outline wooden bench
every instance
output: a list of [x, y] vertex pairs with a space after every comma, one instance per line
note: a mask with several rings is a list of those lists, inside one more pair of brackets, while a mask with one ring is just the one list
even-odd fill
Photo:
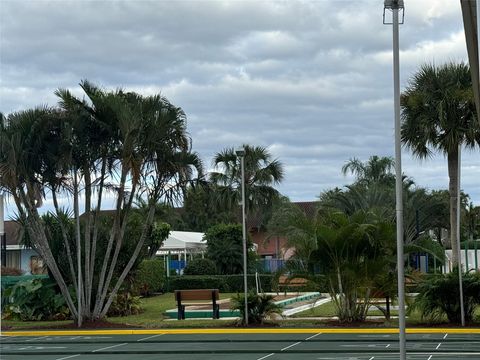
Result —
[[[217, 300], [219, 300], [219, 289], [199, 289], [195, 290], [175, 290], [175, 299], [177, 303], [178, 312], [177, 317], [178, 320], [182, 320], [185, 319], [185, 305], [201, 305], [210, 304], [203, 302], [204, 303], [192, 302], [193, 301], [210, 301], [212, 305], [213, 315], [213, 319], [219, 319], [220, 315], [219, 308], [219, 304], [217, 304]], [[189, 303], [185, 303], [186, 300]]]
[[301, 278], [290, 278], [287, 276], [283, 275], [279, 277], [278, 284], [279, 289], [284, 287], [285, 295], [289, 288], [299, 288], [304, 287], [307, 285], [308, 281], [307, 279]]

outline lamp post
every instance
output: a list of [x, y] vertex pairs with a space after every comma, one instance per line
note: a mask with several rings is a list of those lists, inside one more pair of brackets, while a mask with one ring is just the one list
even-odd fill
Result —
[[240, 157], [241, 163], [241, 187], [242, 199], [241, 203], [242, 207], [242, 229], [243, 251], [244, 289], [244, 322], [248, 327], [248, 307], [247, 274], [247, 257], [246, 224], [246, 213], [245, 182], [245, 149], [246, 148], [242, 147], [236, 150], [236, 156]]
[[[461, 319], [461, 323], [462, 327], [465, 327], [465, 314], [464, 305], [463, 286], [462, 273], [461, 250], [460, 239], [461, 233], [460, 229], [461, 223], [460, 224], [461, 202], [461, 145], [458, 145], [458, 157], [457, 190], [457, 212], [456, 221], [457, 229], [456, 227], [457, 247], [456, 252], [457, 250], [458, 265], [457, 263], [458, 269], [459, 293]], [[466, 256], [466, 261], [468, 261], [467, 258], [467, 253]], [[466, 273], [468, 270], [466, 267]], [[452, 252], [454, 251], [452, 248]]]
[[6, 253], [6, 238], [4, 226], [4, 194], [0, 193], [0, 237], [1, 265], [3, 266], [7, 266], [6, 261], [7, 254]]
[[[384, 24], [391, 24], [386, 21], [385, 16], [386, 10], [392, 11], [393, 39], [393, 69], [394, 91], [394, 107], [395, 129], [395, 163], [396, 185], [396, 213], [397, 267], [398, 294], [399, 310], [399, 338], [400, 360], [406, 360], [406, 343], [405, 320], [405, 299], [404, 276], [404, 247], [403, 210], [403, 186], [401, 160], [400, 113], [400, 92], [399, 69], [399, 23], [403, 23], [404, 15], [404, 5], [403, 0], [384, 0], [383, 21]], [[402, 10], [402, 18], [399, 22], [399, 11]]]

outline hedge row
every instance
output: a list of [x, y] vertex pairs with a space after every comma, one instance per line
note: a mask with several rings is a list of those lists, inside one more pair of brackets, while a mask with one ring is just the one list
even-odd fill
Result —
[[[208, 276], [184, 275], [182, 276], [174, 276], [169, 278], [169, 291], [195, 289], [218, 289], [222, 292], [240, 292], [244, 290], [243, 281], [243, 275], [212, 275]], [[265, 291], [272, 291], [272, 283], [273, 275], [267, 274], [259, 275], [262, 288]], [[248, 289], [256, 289], [255, 275], [247, 275]]]
[[[244, 280], [243, 275], [216, 275], [204, 276], [185, 275], [181, 276], [174, 276], [169, 278], [169, 283], [167, 291], [197, 289], [218, 289], [222, 292], [242, 292], [244, 289]], [[306, 286], [289, 288], [281, 287], [279, 289], [275, 276], [271, 274], [260, 274], [259, 277], [262, 290], [268, 292], [274, 292], [279, 290], [296, 291], [313, 291], [328, 292], [327, 285], [325, 281], [319, 278], [315, 283], [308, 283]], [[251, 274], [247, 276], [248, 289], [255, 289], [256, 287], [255, 275]]]
[[162, 291], [164, 287], [165, 278], [164, 271], [164, 261], [156, 259], [152, 260], [147, 259], [141, 262], [135, 274], [134, 279], [134, 292], [141, 295], [146, 296], [152, 295], [153, 293]]

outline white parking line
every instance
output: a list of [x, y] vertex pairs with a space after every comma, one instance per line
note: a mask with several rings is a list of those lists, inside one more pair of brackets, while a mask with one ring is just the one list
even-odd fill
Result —
[[448, 333], [444, 335], [446, 336], [443, 337], [443, 339], [446, 339], [448, 335]]
[[283, 351], [290, 348], [295, 346], [301, 343], [302, 342], [297, 342], [293, 344], [286, 347], [280, 350]]
[[121, 346], [127, 345], [129, 343], [121, 343], [123, 344], [118, 344], [110, 346], [95, 350], [92, 351], [93, 353], [109, 349]]
[[368, 360], [373, 360], [374, 358], [374, 356], [373, 356]]
[[305, 341], [309, 340], [313, 338], [322, 334], [323, 333], [320, 333], [316, 334], [305, 339]]
[[73, 355], [69, 356], [56, 359], [54, 360], [64, 360], [79, 356], [81, 355], [79, 354], [75, 354], [77, 355]]
[[392, 345], [390, 344], [388, 344], [387, 343], [386, 348], [388, 348]]
[[160, 334], [158, 334], [154, 335], [144, 338], [137, 340], [137, 342], [146, 340], [150, 339], [164, 335], [164, 333]]
[[437, 351], [440, 347], [442, 345], [440, 344], [442, 343], [439, 343], [436, 348]]
[[430, 359], [434, 356], [432, 355], [430, 355], [427, 360], [432, 360]]
[[26, 340], [26, 342], [36, 341], [37, 340], [45, 338], [44, 336], [39, 336], [41, 337], [38, 337], [31, 339]]
[[267, 358], [275, 354], [276, 353], [273, 353], [269, 354], [258, 359], [256, 360], [262, 360]]

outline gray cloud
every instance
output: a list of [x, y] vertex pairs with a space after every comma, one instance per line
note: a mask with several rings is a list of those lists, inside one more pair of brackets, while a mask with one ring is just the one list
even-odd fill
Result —
[[[78, 91], [78, 80], [87, 78], [105, 87], [123, 87], [147, 94], [160, 92], [186, 111], [194, 148], [209, 165], [213, 154], [225, 147], [248, 143], [269, 146], [273, 154], [285, 163], [287, 174], [280, 190], [294, 200], [312, 200], [326, 189], [348, 183], [352, 179], [341, 176], [340, 168], [351, 156], [365, 160], [372, 154], [393, 156], [393, 133], [391, 27], [382, 25], [383, 1], [290, 1], [286, 2], [212, 1], [23, 1], [3, 0], [0, 4], [0, 109], [6, 113], [39, 104], [55, 104], [54, 89], [62, 86]], [[401, 26], [401, 80], [404, 85], [422, 62], [464, 61], [466, 54], [460, 8], [458, 0], [406, 1], [405, 24]], [[403, 155], [405, 172], [423, 186], [431, 188], [447, 188], [446, 162], [440, 155], [422, 164], [405, 151]], [[480, 200], [478, 152], [464, 155], [464, 188], [477, 204]]]

